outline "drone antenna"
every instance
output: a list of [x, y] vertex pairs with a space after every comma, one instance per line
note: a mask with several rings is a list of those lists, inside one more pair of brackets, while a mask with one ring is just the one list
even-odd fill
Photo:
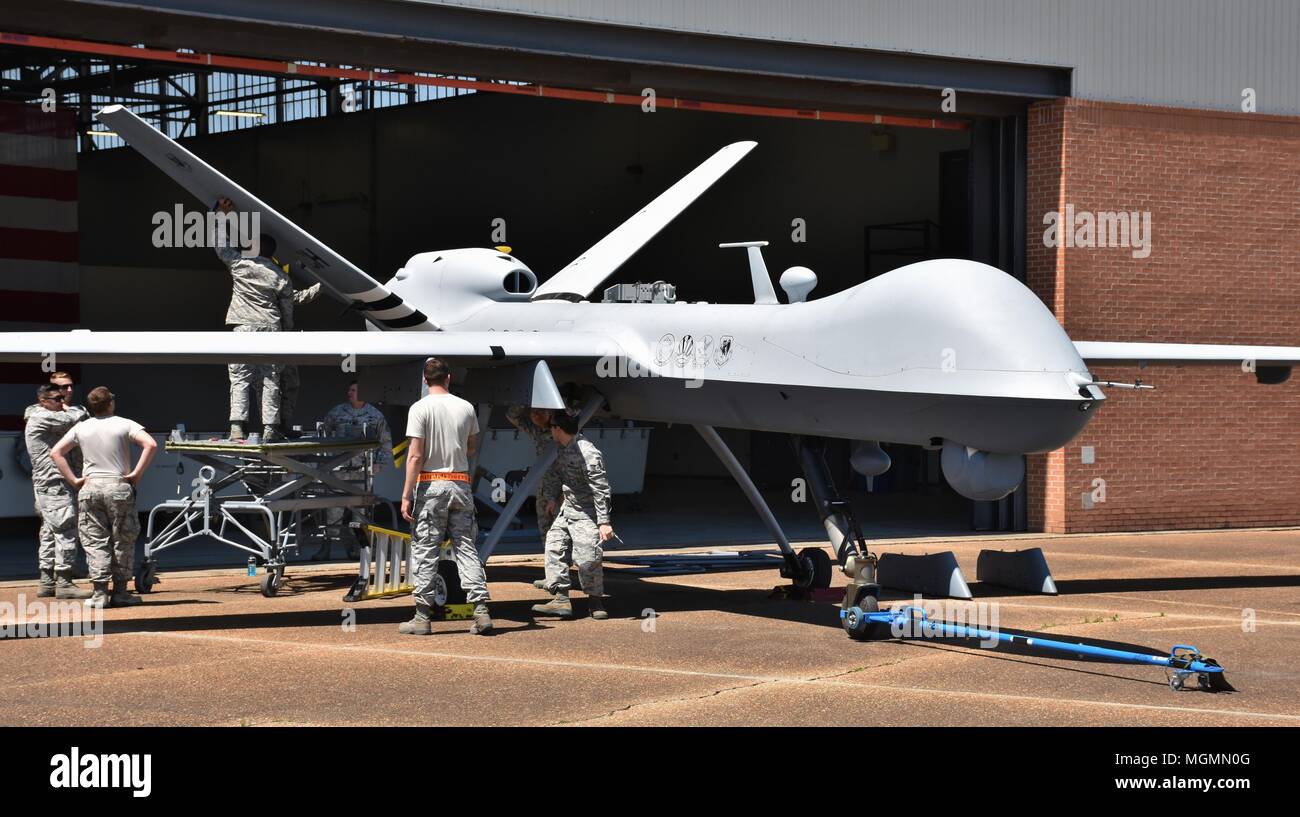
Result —
[[768, 245], [768, 241], [753, 241], [751, 242], [739, 242], [718, 244], [720, 248], [746, 248], [748, 257], [755, 299], [754, 304], [779, 304], [770, 276], [762, 256], [760, 248]]

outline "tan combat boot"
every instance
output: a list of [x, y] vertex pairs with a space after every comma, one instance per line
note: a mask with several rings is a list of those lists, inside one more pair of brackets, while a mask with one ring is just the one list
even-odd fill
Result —
[[492, 631], [493, 627], [493, 623], [490, 617], [488, 607], [486, 603], [480, 603], [476, 605], [474, 612], [474, 622], [469, 631], [472, 634], [485, 635]]
[[607, 620], [609, 616], [604, 608], [603, 601], [603, 596], [597, 595], [589, 597], [589, 612], [591, 617], [595, 620]]
[[551, 601], [545, 604], [534, 605], [531, 609], [534, 613], [547, 616], [555, 616], [563, 618], [571, 618], [573, 615], [572, 607], [567, 593], [556, 593]]
[[109, 606], [108, 582], [92, 582], [94, 590], [92, 597], [84, 601], [84, 605], [88, 608], [97, 608], [101, 609]]
[[92, 591], [78, 587], [73, 581], [71, 569], [58, 572], [55, 587], [55, 594], [58, 599], [85, 600], [93, 595]]
[[428, 635], [432, 634], [431, 623], [431, 607], [426, 603], [416, 600], [416, 613], [412, 619], [399, 625], [398, 633], [409, 635]]
[[142, 597], [128, 592], [126, 580], [114, 580], [112, 593], [110, 599], [111, 607], [124, 607], [138, 605], [143, 602]]
[[56, 593], [56, 586], [53, 568], [41, 568], [37, 594], [37, 598], [55, 597]]

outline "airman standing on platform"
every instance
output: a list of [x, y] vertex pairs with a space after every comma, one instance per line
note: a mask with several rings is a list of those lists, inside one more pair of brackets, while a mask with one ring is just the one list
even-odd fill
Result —
[[[259, 236], [258, 256], [246, 258], [234, 236], [226, 235], [216, 237], [214, 250], [232, 275], [232, 295], [225, 322], [236, 332], [281, 332], [283, 317], [293, 309], [293, 287], [287, 275], [273, 259], [276, 247], [274, 239], [268, 235]], [[280, 429], [281, 418], [280, 365], [273, 363], [237, 363], [227, 365], [230, 382], [230, 439], [243, 439], [249, 418], [249, 399], [255, 377], [261, 384], [261, 417], [264, 441], [271, 442], [285, 439]], [[223, 196], [213, 208], [224, 214], [232, 213], [233, 202]]]

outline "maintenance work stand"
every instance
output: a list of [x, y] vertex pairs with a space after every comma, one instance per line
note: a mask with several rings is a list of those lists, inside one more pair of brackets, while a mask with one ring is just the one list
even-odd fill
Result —
[[[274, 597], [282, 586], [288, 555], [296, 555], [301, 547], [329, 535], [324, 518], [327, 509], [368, 508], [388, 501], [374, 497], [372, 467], [379, 438], [352, 436], [345, 438], [311, 436], [278, 442], [259, 443], [225, 440], [167, 440], [164, 449], [200, 463], [199, 476], [192, 480], [188, 497], [161, 502], [149, 511], [143, 557], [135, 572], [136, 592], [147, 593], [158, 583], [158, 555], [166, 550], [205, 537], [250, 554], [250, 576], [259, 564], [265, 569], [260, 584], [262, 595]], [[341, 473], [356, 456], [364, 454], [365, 468]], [[173, 516], [154, 533], [160, 514]]]

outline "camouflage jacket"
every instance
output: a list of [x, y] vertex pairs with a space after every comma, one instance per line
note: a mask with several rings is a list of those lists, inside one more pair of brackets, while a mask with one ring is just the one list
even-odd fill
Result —
[[[391, 434], [384, 415], [375, 407], [367, 403], [359, 409], [355, 409], [347, 401], [336, 406], [328, 412], [323, 421], [325, 434], [332, 436], [359, 437], [362, 433], [364, 423], [369, 425], [371, 435], [379, 438], [380, 444], [375, 453], [375, 462], [381, 465], [390, 466], [394, 463]], [[365, 455], [360, 455], [348, 462], [343, 468], [356, 469], [365, 467]]]
[[281, 317], [281, 331], [292, 331], [295, 327], [294, 310], [295, 306], [314, 299], [315, 293], [309, 292], [310, 288], [299, 290], [294, 289], [291, 277], [286, 276], [289, 282], [291, 297], [281, 305], [282, 312]]
[[[533, 424], [529, 416], [529, 408], [522, 405], [515, 405], [508, 409], [506, 416], [510, 423], [534, 442], [536, 454], [540, 455], [554, 440], [549, 431], [544, 430]], [[552, 499], [561, 501], [561, 486], [556, 467], [553, 463], [543, 474], [534, 495], [543, 502]]]
[[559, 513], [569, 516], [582, 515], [592, 519], [597, 525], [610, 523], [611, 504], [612, 496], [602, 455], [599, 449], [579, 433], [568, 446], [561, 447], [554, 468], [557, 472], [562, 485], [564, 501]]
[[217, 247], [216, 252], [230, 272], [232, 279], [232, 295], [225, 321], [226, 325], [266, 325], [280, 327], [287, 314], [292, 325], [292, 317], [294, 290], [287, 274], [270, 259], [263, 257], [245, 258], [238, 247]]
[[[75, 406], [68, 410], [54, 412], [35, 404], [26, 409], [24, 413], [25, 426], [23, 438], [32, 463], [32, 483], [35, 488], [42, 488], [66, 484], [53, 461], [50, 451], [74, 425], [85, 419], [88, 415], [84, 409]], [[74, 473], [79, 474], [82, 466], [81, 451], [75, 448], [66, 457]]]

